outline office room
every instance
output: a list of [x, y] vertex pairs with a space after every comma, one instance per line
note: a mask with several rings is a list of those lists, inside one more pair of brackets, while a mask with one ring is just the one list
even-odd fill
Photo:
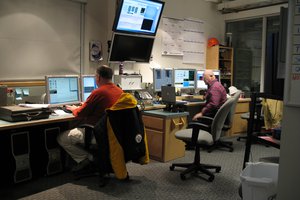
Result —
[[[105, 177], [105, 187], [98, 187], [98, 177], [94, 176], [76, 179], [68, 167], [74, 163], [57, 144], [54, 135], [65, 130], [74, 119], [71, 113], [62, 117], [47, 115], [48, 119], [27, 119], [19, 122], [8, 122], [2, 119], [0, 124], [1, 168], [0, 199], [166, 199], [241, 199], [242, 189], [247, 187], [241, 178], [246, 156], [250, 162], [257, 162], [263, 157], [280, 157], [277, 173], [278, 177], [276, 193], [270, 196], [274, 199], [298, 199], [300, 195], [298, 188], [300, 161], [298, 156], [300, 149], [296, 142], [299, 138], [299, 97], [297, 88], [299, 80], [297, 62], [297, 28], [300, 3], [296, 0], [283, 1], [277, 0], [268, 1], [222, 0], [164, 0], [164, 5], [156, 33], [142, 34], [142, 38], [150, 38], [153, 44], [148, 62], [109, 62], [114, 33], [113, 27], [117, 6], [122, 4], [122, 0], [29, 0], [25, 2], [18, 0], [0, 0], [0, 64], [1, 106], [17, 104], [44, 104], [49, 102], [46, 76], [60, 78], [74, 74], [79, 92], [83, 75], [94, 75], [98, 66], [108, 65], [117, 77], [127, 76], [137, 78], [140, 91], [147, 91], [154, 100], [159, 102], [162, 91], [154, 91], [155, 81], [155, 70], [162, 71], [170, 68], [173, 75], [176, 70], [193, 70], [195, 85], [197, 70], [213, 69], [219, 71], [221, 83], [227, 87], [234, 85], [243, 92], [236, 106], [251, 104], [251, 96], [255, 91], [259, 94], [270, 93], [283, 97], [280, 148], [258, 143], [251, 144], [249, 138], [236, 139], [247, 136], [247, 127], [251, 120], [241, 119], [240, 115], [245, 113], [235, 113], [236, 118], [232, 126], [238, 129], [243, 123], [243, 129], [239, 131], [229, 130], [224, 140], [232, 142], [233, 152], [226, 149], [216, 149], [209, 153], [206, 148], [200, 148], [201, 163], [219, 165], [221, 170], [212, 170], [214, 178], [210, 179], [203, 173], [181, 175], [185, 168], [172, 167], [173, 163], [194, 162], [195, 147], [188, 148], [175, 137], [175, 132], [185, 127], [200, 107], [183, 105], [184, 110], [167, 114], [157, 114], [158, 110], [141, 111], [148, 141], [143, 138], [149, 149], [150, 159], [149, 163], [142, 165], [130, 161], [126, 164], [129, 180], [118, 180], [117, 174], [111, 173], [109, 177]], [[195, 41], [181, 48], [172, 46], [178, 34], [171, 32], [183, 24], [186, 29], [196, 27], [201, 37], [192, 35], [188, 39], [200, 39], [200, 51]], [[196, 98], [203, 95], [197, 87], [178, 90], [176, 87], [176, 99]], [[232, 71], [226, 74], [232, 76], [225, 80], [224, 65], [220, 65], [224, 51], [231, 52], [231, 59], [224, 58]], [[277, 66], [282, 70], [274, 79], [274, 71], [270, 53], [279, 49]], [[286, 39], [286, 47], [279, 47], [268, 41], [281, 36]], [[137, 101], [142, 109], [153, 103], [144, 98]], [[168, 125], [175, 130], [168, 138], [162, 135]], [[285, 18], [281, 18], [281, 7], [287, 8]], [[287, 31], [285, 38], [280, 32], [284, 24]], [[213, 45], [208, 48], [209, 38], [216, 38]], [[78, 100], [70, 103], [79, 103], [83, 96], [77, 93]], [[212, 63], [217, 63], [217, 67], [207, 67]], [[244, 193], [244, 199], [249, 199], [248, 194]], [[212, 49], [218, 49], [217, 53], [213, 54]], [[3, 103], [3, 94], [7, 97]], [[199, 103], [190, 101], [191, 105]], [[51, 143], [48, 147], [46, 140]], [[249, 60], [243, 62], [244, 57]]]

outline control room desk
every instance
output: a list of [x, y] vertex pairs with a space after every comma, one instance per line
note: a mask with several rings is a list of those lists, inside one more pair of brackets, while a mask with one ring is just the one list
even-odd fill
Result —
[[15, 122], [9, 122], [0, 120], [0, 153], [1, 163], [0, 178], [0, 184], [18, 183], [29, 180], [36, 177], [40, 177], [46, 175], [51, 175], [63, 171], [62, 157], [61, 159], [62, 153], [59, 146], [56, 141], [56, 137], [59, 132], [69, 129], [70, 122], [74, 122], [76, 118], [71, 114], [65, 114], [67, 115], [56, 116], [50, 115], [48, 119], [42, 119], [29, 121]]
[[158, 161], [165, 162], [185, 156], [185, 143], [175, 138], [175, 132], [181, 129], [186, 128], [187, 124], [187, 120], [188, 112], [178, 112], [174, 113], [161, 110], [151, 110], [147, 111], [143, 111], [142, 116], [147, 136], [149, 152], [150, 158]]

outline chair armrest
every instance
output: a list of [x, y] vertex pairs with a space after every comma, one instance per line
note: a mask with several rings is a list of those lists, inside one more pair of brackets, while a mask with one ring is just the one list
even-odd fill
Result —
[[191, 122], [189, 123], [189, 127], [192, 128], [192, 134], [191, 143], [192, 145], [196, 145], [198, 138], [199, 132], [200, 130], [204, 130], [210, 132], [211, 126], [211, 124], [205, 124], [198, 122], [194, 121], [196, 122]]

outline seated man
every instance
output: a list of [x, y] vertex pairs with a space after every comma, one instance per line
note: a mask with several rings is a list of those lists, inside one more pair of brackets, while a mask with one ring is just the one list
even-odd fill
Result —
[[[111, 107], [120, 97], [123, 92], [119, 87], [112, 83], [112, 77], [113, 73], [112, 69], [105, 65], [104, 65], [96, 69], [96, 81], [98, 88], [93, 91], [84, 103], [80, 106], [73, 106], [75, 105], [66, 106], [67, 109], [71, 110], [74, 116], [79, 120], [79, 124], [82, 123], [94, 125], [99, 121], [101, 117], [104, 113], [106, 109]], [[57, 138], [58, 143], [62, 146], [67, 153], [72, 157], [77, 164], [72, 170], [74, 172], [81, 170], [88, 166], [93, 158], [82, 148], [81, 148], [75, 144], [80, 143], [84, 143], [84, 129], [80, 128], [75, 128], [78, 124], [74, 124], [74, 128], [61, 133]]]
[[201, 120], [202, 115], [203, 116], [214, 117], [220, 107], [224, 104], [227, 99], [227, 94], [225, 89], [222, 85], [216, 78], [212, 70], [205, 70], [203, 76], [205, 84], [209, 87], [204, 97], [206, 101], [205, 105], [204, 106], [200, 112], [194, 115], [193, 120]]

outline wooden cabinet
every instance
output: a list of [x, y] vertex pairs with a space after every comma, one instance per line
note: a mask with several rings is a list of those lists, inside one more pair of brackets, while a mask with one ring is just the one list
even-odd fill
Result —
[[246, 98], [247, 99], [239, 99], [239, 100], [236, 106], [234, 117], [231, 129], [227, 132], [227, 135], [230, 136], [234, 136], [234, 135], [243, 133], [247, 132], [247, 120], [241, 118], [241, 116], [244, 112], [245, 113], [249, 112], [249, 107], [250, 99]]
[[180, 113], [170, 113], [157, 110], [153, 111], [144, 111], [142, 116], [147, 136], [148, 145], [150, 158], [158, 161], [165, 162], [185, 156], [185, 143], [175, 138], [175, 132], [181, 129], [186, 128], [187, 122], [187, 117], [188, 113], [184, 112]]
[[209, 47], [207, 48], [206, 57], [206, 69], [215, 69], [220, 70], [221, 74], [221, 81], [223, 85], [225, 82], [228, 87], [232, 85], [233, 81], [233, 48], [231, 47], [226, 47], [220, 46], [216, 45], [218, 46]]

